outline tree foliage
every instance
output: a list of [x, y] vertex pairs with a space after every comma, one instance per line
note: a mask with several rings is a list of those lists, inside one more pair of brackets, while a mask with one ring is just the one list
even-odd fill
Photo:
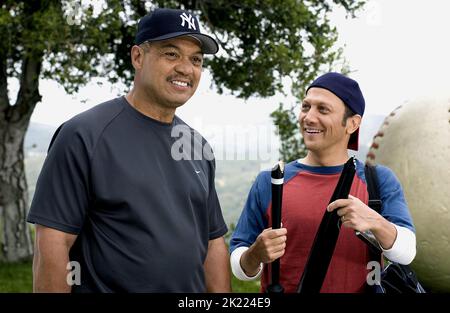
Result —
[[[214, 83], [219, 92], [230, 92], [243, 99], [251, 96], [268, 97], [280, 92], [285, 93], [284, 83], [290, 83], [292, 95], [301, 95], [304, 86], [316, 76], [322, 66], [331, 64], [340, 58], [340, 50], [332, 48], [337, 39], [337, 30], [330, 25], [328, 16], [334, 6], [341, 6], [352, 15], [363, 5], [363, 1], [343, 0], [326, 1], [274, 0], [157, 0], [153, 1], [125, 0], [88, 1], [81, 7], [79, 1], [61, 1], [43, 0], [39, 1], [6, 1], [2, 6], [0, 20], [2, 37], [1, 48], [7, 51], [7, 76], [19, 76], [24, 53], [40, 54], [45, 61], [40, 77], [55, 80], [70, 93], [75, 92], [94, 77], [106, 77], [113, 83], [120, 81], [128, 85], [133, 75], [129, 55], [138, 19], [154, 7], [168, 7], [189, 9], [197, 13], [208, 31], [219, 40], [222, 52], [216, 57], [208, 59], [206, 66], [212, 71]], [[104, 3], [95, 15], [95, 2]], [[71, 17], [79, 23], [69, 24]], [[73, 18], [70, 13], [77, 13]]]
[[41, 53], [45, 62], [41, 77], [55, 80], [66, 88], [67, 92], [75, 92], [94, 77], [106, 77], [113, 83], [120, 80], [126, 83], [130, 82], [133, 73], [129, 59], [129, 51], [132, 45], [138, 19], [155, 6], [162, 7], [185, 8], [196, 12], [209, 32], [219, 40], [222, 51], [217, 57], [209, 59], [206, 65], [212, 72], [215, 85], [219, 92], [229, 91], [242, 98], [253, 96], [267, 97], [284, 91], [283, 87], [286, 77], [292, 84], [292, 93], [298, 95], [304, 86], [316, 76], [321, 66], [331, 64], [340, 57], [339, 50], [333, 48], [337, 38], [336, 29], [331, 26], [328, 17], [334, 5], [341, 5], [351, 15], [362, 6], [363, 1], [343, 0], [326, 1], [272, 0], [157, 0], [149, 2], [132, 0], [116, 0], [96, 1], [104, 3], [95, 15], [95, 1], [82, 5], [74, 18], [80, 23], [69, 24], [71, 10], [79, 5], [81, 1], [61, 1], [44, 0], [40, 1], [7, 1], [2, 5], [0, 20], [2, 37], [1, 48], [7, 50], [8, 68], [7, 75], [19, 76], [20, 65], [24, 53]]

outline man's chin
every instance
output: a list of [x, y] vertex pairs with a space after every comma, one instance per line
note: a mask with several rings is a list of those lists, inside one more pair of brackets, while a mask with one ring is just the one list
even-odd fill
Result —
[[168, 103], [167, 106], [171, 108], [176, 109], [186, 104], [187, 100], [185, 101], [180, 101]]
[[176, 96], [171, 99], [168, 101], [166, 102], [170, 103], [170, 106], [174, 108], [176, 108], [182, 106], [191, 99], [192, 95], [185, 95], [181, 96]]
[[304, 140], [304, 144], [307, 150], [309, 150], [313, 152], [320, 149], [320, 147], [319, 143], [313, 142], [305, 142]]
[[166, 107], [171, 107], [169, 108], [175, 109], [182, 106], [188, 102], [191, 97], [187, 97], [185, 98], [178, 98], [166, 99], [165, 104]]
[[303, 141], [306, 148], [309, 149], [315, 145], [315, 143], [308, 140], [305, 140], [305, 138], [303, 138]]

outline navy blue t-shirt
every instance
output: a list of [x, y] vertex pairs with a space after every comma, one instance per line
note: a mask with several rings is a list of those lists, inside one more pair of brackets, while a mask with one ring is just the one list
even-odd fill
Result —
[[39, 177], [27, 222], [43, 225], [78, 236], [70, 252], [70, 260], [79, 262], [81, 266], [81, 285], [72, 287], [74, 292], [206, 292], [203, 264], [207, 255], [208, 241], [224, 235], [227, 231], [214, 185], [215, 164], [211, 150], [205, 139], [176, 116], [170, 124], [157, 121], [144, 115], [132, 107], [123, 96], [101, 104], [72, 118], [61, 126], [54, 135], [46, 159]]

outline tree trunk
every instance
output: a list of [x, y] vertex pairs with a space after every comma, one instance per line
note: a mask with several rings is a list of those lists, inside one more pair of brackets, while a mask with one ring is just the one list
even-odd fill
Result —
[[1, 138], [0, 143], [0, 262], [14, 262], [31, 259], [32, 253], [32, 245], [30, 231], [26, 222], [26, 218], [28, 202], [28, 193], [24, 167], [24, 159], [23, 144], [28, 122], [24, 123], [7, 123], [4, 121], [0, 121], [0, 134]]
[[0, 262], [15, 262], [31, 259], [33, 253], [30, 230], [26, 221], [28, 201], [28, 193], [24, 165], [24, 153], [23, 149], [24, 139], [32, 113], [36, 105], [41, 99], [39, 92], [39, 76], [42, 64], [42, 52], [25, 53], [22, 63], [20, 79], [20, 87], [15, 105], [11, 106], [7, 95], [6, 62], [0, 60]]

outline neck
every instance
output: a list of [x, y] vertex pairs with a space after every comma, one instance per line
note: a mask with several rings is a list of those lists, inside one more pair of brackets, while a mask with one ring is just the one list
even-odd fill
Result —
[[329, 154], [331, 153], [312, 152], [314, 151], [309, 150], [305, 158], [301, 159], [300, 162], [306, 165], [313, 166], [336, 166], [344, 164], [349, 158], [348, 153], [346, 148], [338, 153]]
[[159, 105], [147, 99], [144, 94], [140, 93], [139, 91], [134, 88], [131, 89], [126, 96], [127, 101], [137, 110], [143, 114], [153, 119], [166, 123], [172, 123], [175, 113], [175, 108], [167, 108]]

